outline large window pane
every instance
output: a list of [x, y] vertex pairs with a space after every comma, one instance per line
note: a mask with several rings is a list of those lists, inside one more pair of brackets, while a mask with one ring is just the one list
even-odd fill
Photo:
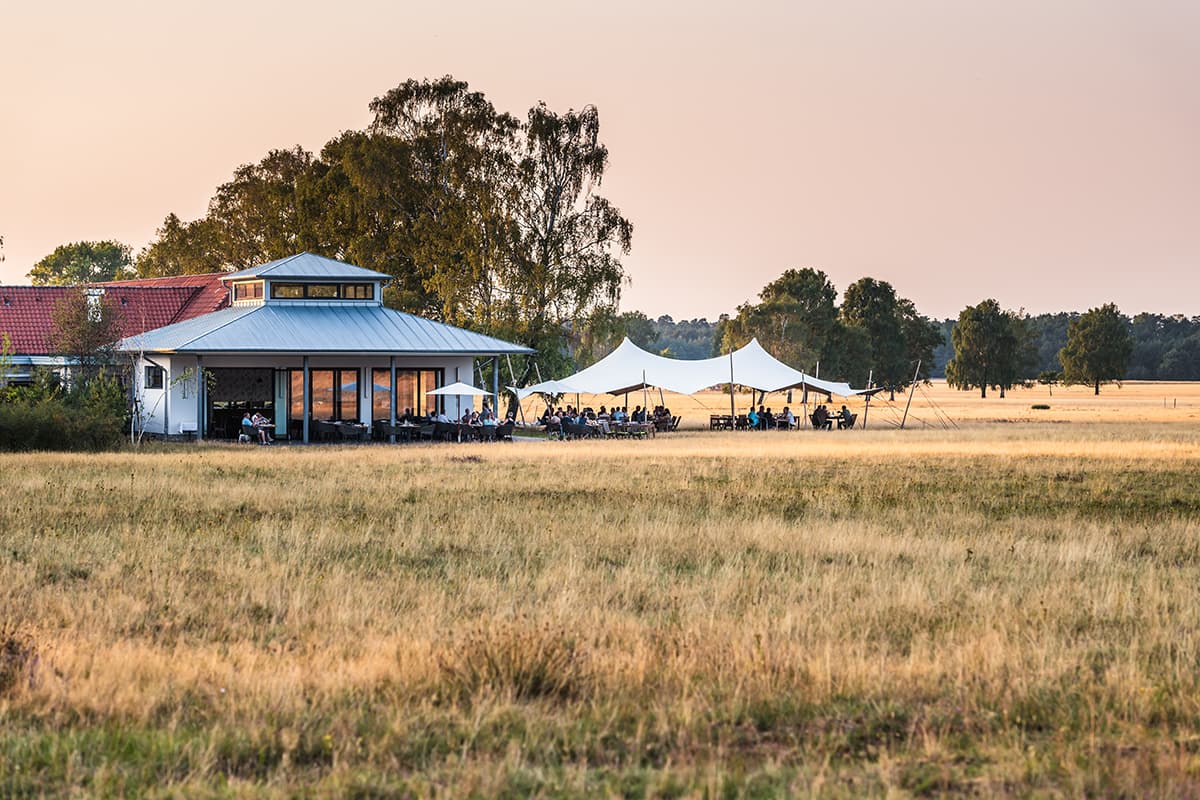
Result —
[[407, 408], [414, 414], [420, 414], [420, 407], [417, 402], [417, 373], [409, 370], [397, 371], [397, 414], [402, 416]]
[[337, 410], [337, 419], [348, 421], [358, 421], [358, 370], [339, 370], [340, 389], [339, 406]]
[[[372, 385], [372, 411], [373, 419], [388, 419], [390, 414], [391, 380], [390, 369], [374, 369]], [[403, 406], [397, 409], [397, 415], [403, 414]]]
[[426, 370], [421, 372], [421, 407], [424, 414], [434, 413], [438, 408], [438, 396], [431, 396], [426, 393], [440, 387], [440, 371]]
[[303, 420], [304, 416], [303, 401], [303, 379], [304, 375], [302, 370], [292, 370], [290, 374], [290, 419], [295, 420]]
[[313, 299], [336, 299], [338, 296], [338, 286], [333, 284], [309, 284], [307, 287], [307, 297]]
[[311, 370], [310, 375], [312, 390], [312, 419], [317, 420], [334, 420], [334, 380], [335, 374], [333, 370]]

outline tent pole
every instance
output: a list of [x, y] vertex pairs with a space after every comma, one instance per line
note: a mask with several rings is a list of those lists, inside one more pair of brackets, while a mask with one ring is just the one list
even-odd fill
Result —
[[[506, 360], [510, 373], [510, 379], [515, 387], [516, 385], [515, 374], [511, 362], [511, 358], [509, 354], [506, 354]], [[523, 411], [523, 402], [518, 393], [517, 400], [518, 410], [523, 424], [525, 423], [525, 419]]]
[[731, 425], [736, 425], [736, 414], [734, 392], [734, 366], [733, 353], [731, 350], [730, 355], [730, 374], [729, 391], [730, 399]]
[[[865, 430], [867, 426], [867, 420], [869, 412], [869, 404], [872, 395], [868, 393], [865, 399], [865, 404], [863, 416], [863, 422], [862, 429]], [[869, 390], [872, 388], [873, 374], [873, 369], [870, 371], [866, 388]]]
[[918, 360], [912, 383], [909, 388], [905, 411], [899, 428], [904, 429], [910, 406], [921, 364], [921, 360]]
[[645, 370], [643, 370], [643, 415], [645, 415], [645, 410], [648, 403], [647, 394], [647, 388], [646, 381]]

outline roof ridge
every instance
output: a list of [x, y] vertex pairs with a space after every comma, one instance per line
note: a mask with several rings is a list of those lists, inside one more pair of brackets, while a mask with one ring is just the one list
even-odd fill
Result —
[[[306, 250], [281, 259], [278, 259], [272, 262], [269, 262], [269, 267], [263, 270], [264, 274], [271, 272], [289, 262], [309, 253]], [[254, 269], [253, 266], [248, 269]]]

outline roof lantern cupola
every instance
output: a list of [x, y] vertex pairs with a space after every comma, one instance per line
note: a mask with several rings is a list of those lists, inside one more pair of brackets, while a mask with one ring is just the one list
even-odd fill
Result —
[[287, 305], [298, 304], [381, 305], [383, 285], [392, 279], [389, 275], [304, 252], [296, 255], [226, 275], [221, 279], [229, 286], [231, 303], [235, 306], [272, 304]]

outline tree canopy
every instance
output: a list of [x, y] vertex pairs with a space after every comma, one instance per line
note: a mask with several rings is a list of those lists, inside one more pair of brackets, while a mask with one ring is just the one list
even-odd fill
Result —
[[121, 336], [121, 323], [119, 311], [101, 290], [81, 288], [67, 294], [57, 302], [51, 314], [50, 344], [52, 353], [64, 357], [77, 365], [84, 378], [90, 380], [112, 357], [115, 345]]
[[133, 263], [130, 246], [111, 240], [98, 241], [84, 241], [61, 245], [50, 254], [33, 265], [28, 275], [34, 285], [42, 286], [61, 285], [77, 285], [117, 280], [133, 276]]
[[954, 356], [946, 365], [946, 378], [949, 386], [962, 389], [979, 388], [982, 397], [986, 398], [988, 388], [999, 388], [1001, 397], [1023, 377], [1033, 361], [1031, 334], [1023, 314], [1003, 310], [995, 299], [987, 299], [974, 306], [969, 306], [961, 312], [952, 332]]
[[393, 275], [384, 300], [392, 306], [524, 343], [538, 350], [544, 367], [553, 369], [570, 354], [572, 333], [616, 313], [625, 272], [620, 258], [631, 250], [632, 224], [598, 191], [608, 164], [608, 151], [600, 140], [600, 116], [595, 106], [558, 113], [539, 103], [522, 120], [496, 110], [483, 94], [448, 76], [437, 80], [407, 81], [370, 103], [374, 119], [366, 131], [346, 131], [326, 144], [317, 157], [298, 147], [272, 151], [259, 163], [240, 166], [210, 201], [206, 217], [187, 223], [170, 214], [138, 259], [138, 273], [148, 276], [238, 269], [306, 250]]
[[1094, 386], [1094, 393], [1098, 395], [1102, 384], [1121, 380], [1125, 375], [1133, 348], [1133, 342], [1125, 319], [1114, 304], [1108, 304], [1094, 308], [1068, 323], [1066, 346], [1058, 353], [1063, 369], [1063, 382]]

